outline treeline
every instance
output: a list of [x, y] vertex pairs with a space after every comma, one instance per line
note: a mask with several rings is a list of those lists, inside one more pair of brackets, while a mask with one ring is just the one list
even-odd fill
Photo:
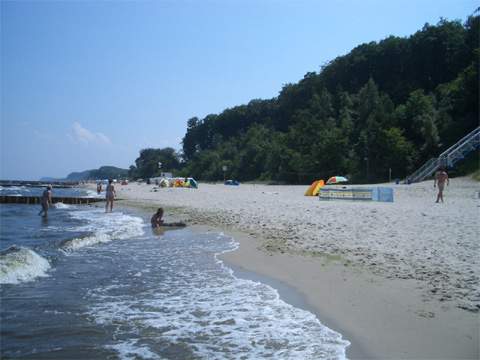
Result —
[[87, 170], [82, 172], [72, 172], [67, 176], [66, 180], [73, 181], [85, 180], [112, 179], [120, 179], [128, 177], [128, 170], [112, 166], [103, 166], [98, 169]]
[[[269, 100], [253, 100], [246, 105], [237, 106], [201, 119], [195, 117], [188, 120], [187, 132], [183, 140], [183, 155], [174, 154], [178, 162], [172, 163], [181, 173], [205, 180], [223, 180], [223, 167], [227, 168], [226, 177], [242, 180], [272, 180], [293, 183], [303, 183], [333, 175], [347, 175], [357, 182], [387, 180], [391, 169], [393, 177], [404, 177], [429, 158], [436, 156], [478, 125], [479, 16], [470, 16], [466, 22], [441, 20], [437, 25], [428, 25], [408, 38], [389, 37], [379, 42], [373, 42], [356, 47], [347, 55], [338, 57], [322, 68], [319, 73], [307, 73], [299, 83], [285, 85], [277, 97]], [[142, 164], [137, 163], [131, 171], [143, 172]]]
[[172, 148], [167, 147], [162, 149], [154, 149], [150, 148], [141, 150], [140, 155], [135, 161], [135, 165], [130, 166], [129, 171], [129, 177], [135, 179], [143, 178], [144, 179], [159, 176], [161, 172], [173, 172], [179, 175], [180, 169], [185, 166], [181, 162], [181, 155], [179, 154]]

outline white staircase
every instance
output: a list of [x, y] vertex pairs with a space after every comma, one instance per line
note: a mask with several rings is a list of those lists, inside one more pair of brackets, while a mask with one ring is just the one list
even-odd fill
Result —
[[437, 158], [433, 158], [428, 161], [411, 175], [407, 177], [406, 182], [409, 183], [418, 182], [423, 180], [433, 174], [438, 168], [442, 166], [447, 168], [451, 168], [458, 161], [464, 158], [470, 152], [480, 147], [480, 126], [467, 135], [445, 151]]

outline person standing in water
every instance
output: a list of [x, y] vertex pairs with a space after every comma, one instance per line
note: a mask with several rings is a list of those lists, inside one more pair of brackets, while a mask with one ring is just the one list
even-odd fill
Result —
[[109, 178], [108, 183], [108, 184], [106, 188], [106, 203], [105, 212], [108, 212], [109, 203], [110, 205], [110, 212], [114, 211], [113, 210], [113, 204], [116, 194], [116, 192], [113, 184], [113, 180]]
[[52, 203], [52, 186], [48, 185], [46, 189], [43, 193], [41, 199], [41, 203], [42, 209], [39, 213], [38, 215], [42, 215], [43, 212], [43, 216], [45, 219], [48, 215], [48, 211], [49, 207]]
[[436, 202], [437, 204], [441, 200], [442, 204], [444, 201], [443, 196], [443, 192], [445, 185], [445, 184], [449, 185], [449, 180], [448, 175], [444, 168], [442, 167], [436, 172], [434, 180], [434, 188], [438, 185], [438, 192]]

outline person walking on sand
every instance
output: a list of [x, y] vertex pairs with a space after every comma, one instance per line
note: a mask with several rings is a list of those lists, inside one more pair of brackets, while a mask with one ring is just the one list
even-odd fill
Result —
[[443, 196], [443, 192], [445, 185], [445, 184], [449, 185], [449, 180], [448, 175], [444, 168], [442, 167], [436, 172], [434, 180], [434, 188], [438, 185], [438, 193], [436, 201], [437, 204], [441, 200], [442, 204], [444, 201]]
[[113, 210], [113, 204], [116, 194], [116, 192], [113, 184], [113, 180], [109, 178], [108, 183], [108, 184], [106, 188], [106, 203], [105, 212], [108, 212], [109, 203], [110, 205], [110, 212], [114, 211]]
[[41, 199], [41, 203], [42, 209], [39, 213], [38, 215], [42, 215], [43, 212], [43, 216], [45, 219], [48, 215], [48, 211], [49, 207], [52, 203], [52, 186], [48, 185], [46, 189], [43, 193]]

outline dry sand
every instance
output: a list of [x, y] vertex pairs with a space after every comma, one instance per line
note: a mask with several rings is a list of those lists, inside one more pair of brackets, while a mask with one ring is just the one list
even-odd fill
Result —
[[405, 185], [394, 185], [395, 203], [336, 201], [320, 201], [315, 197], [304, 197], [305, 186], [242, 185], [238, 187], [200, 183], [199, 189], [168, 188], [158, 189], [151, 185], [133, 183], [126, 186], [116, 185], [118, 195], [127, 204], [153, 209], [159, 206], [167, 207], [169, 216], [188, 223], [208, 225], [230, 232], [240, 244], [240, 249], [225, 256], [226, 260], [235, 265], [282, 281], [297, 289], [326, 325], [343, 334], [353, 344], [346, 354], [351, 358], [381, 358], [479, 359], [480, 259], [479, 244], [480, 184], [471, 179], [452, 179], [445, 193], [445, 204], [436, 204], [433, 182]]

